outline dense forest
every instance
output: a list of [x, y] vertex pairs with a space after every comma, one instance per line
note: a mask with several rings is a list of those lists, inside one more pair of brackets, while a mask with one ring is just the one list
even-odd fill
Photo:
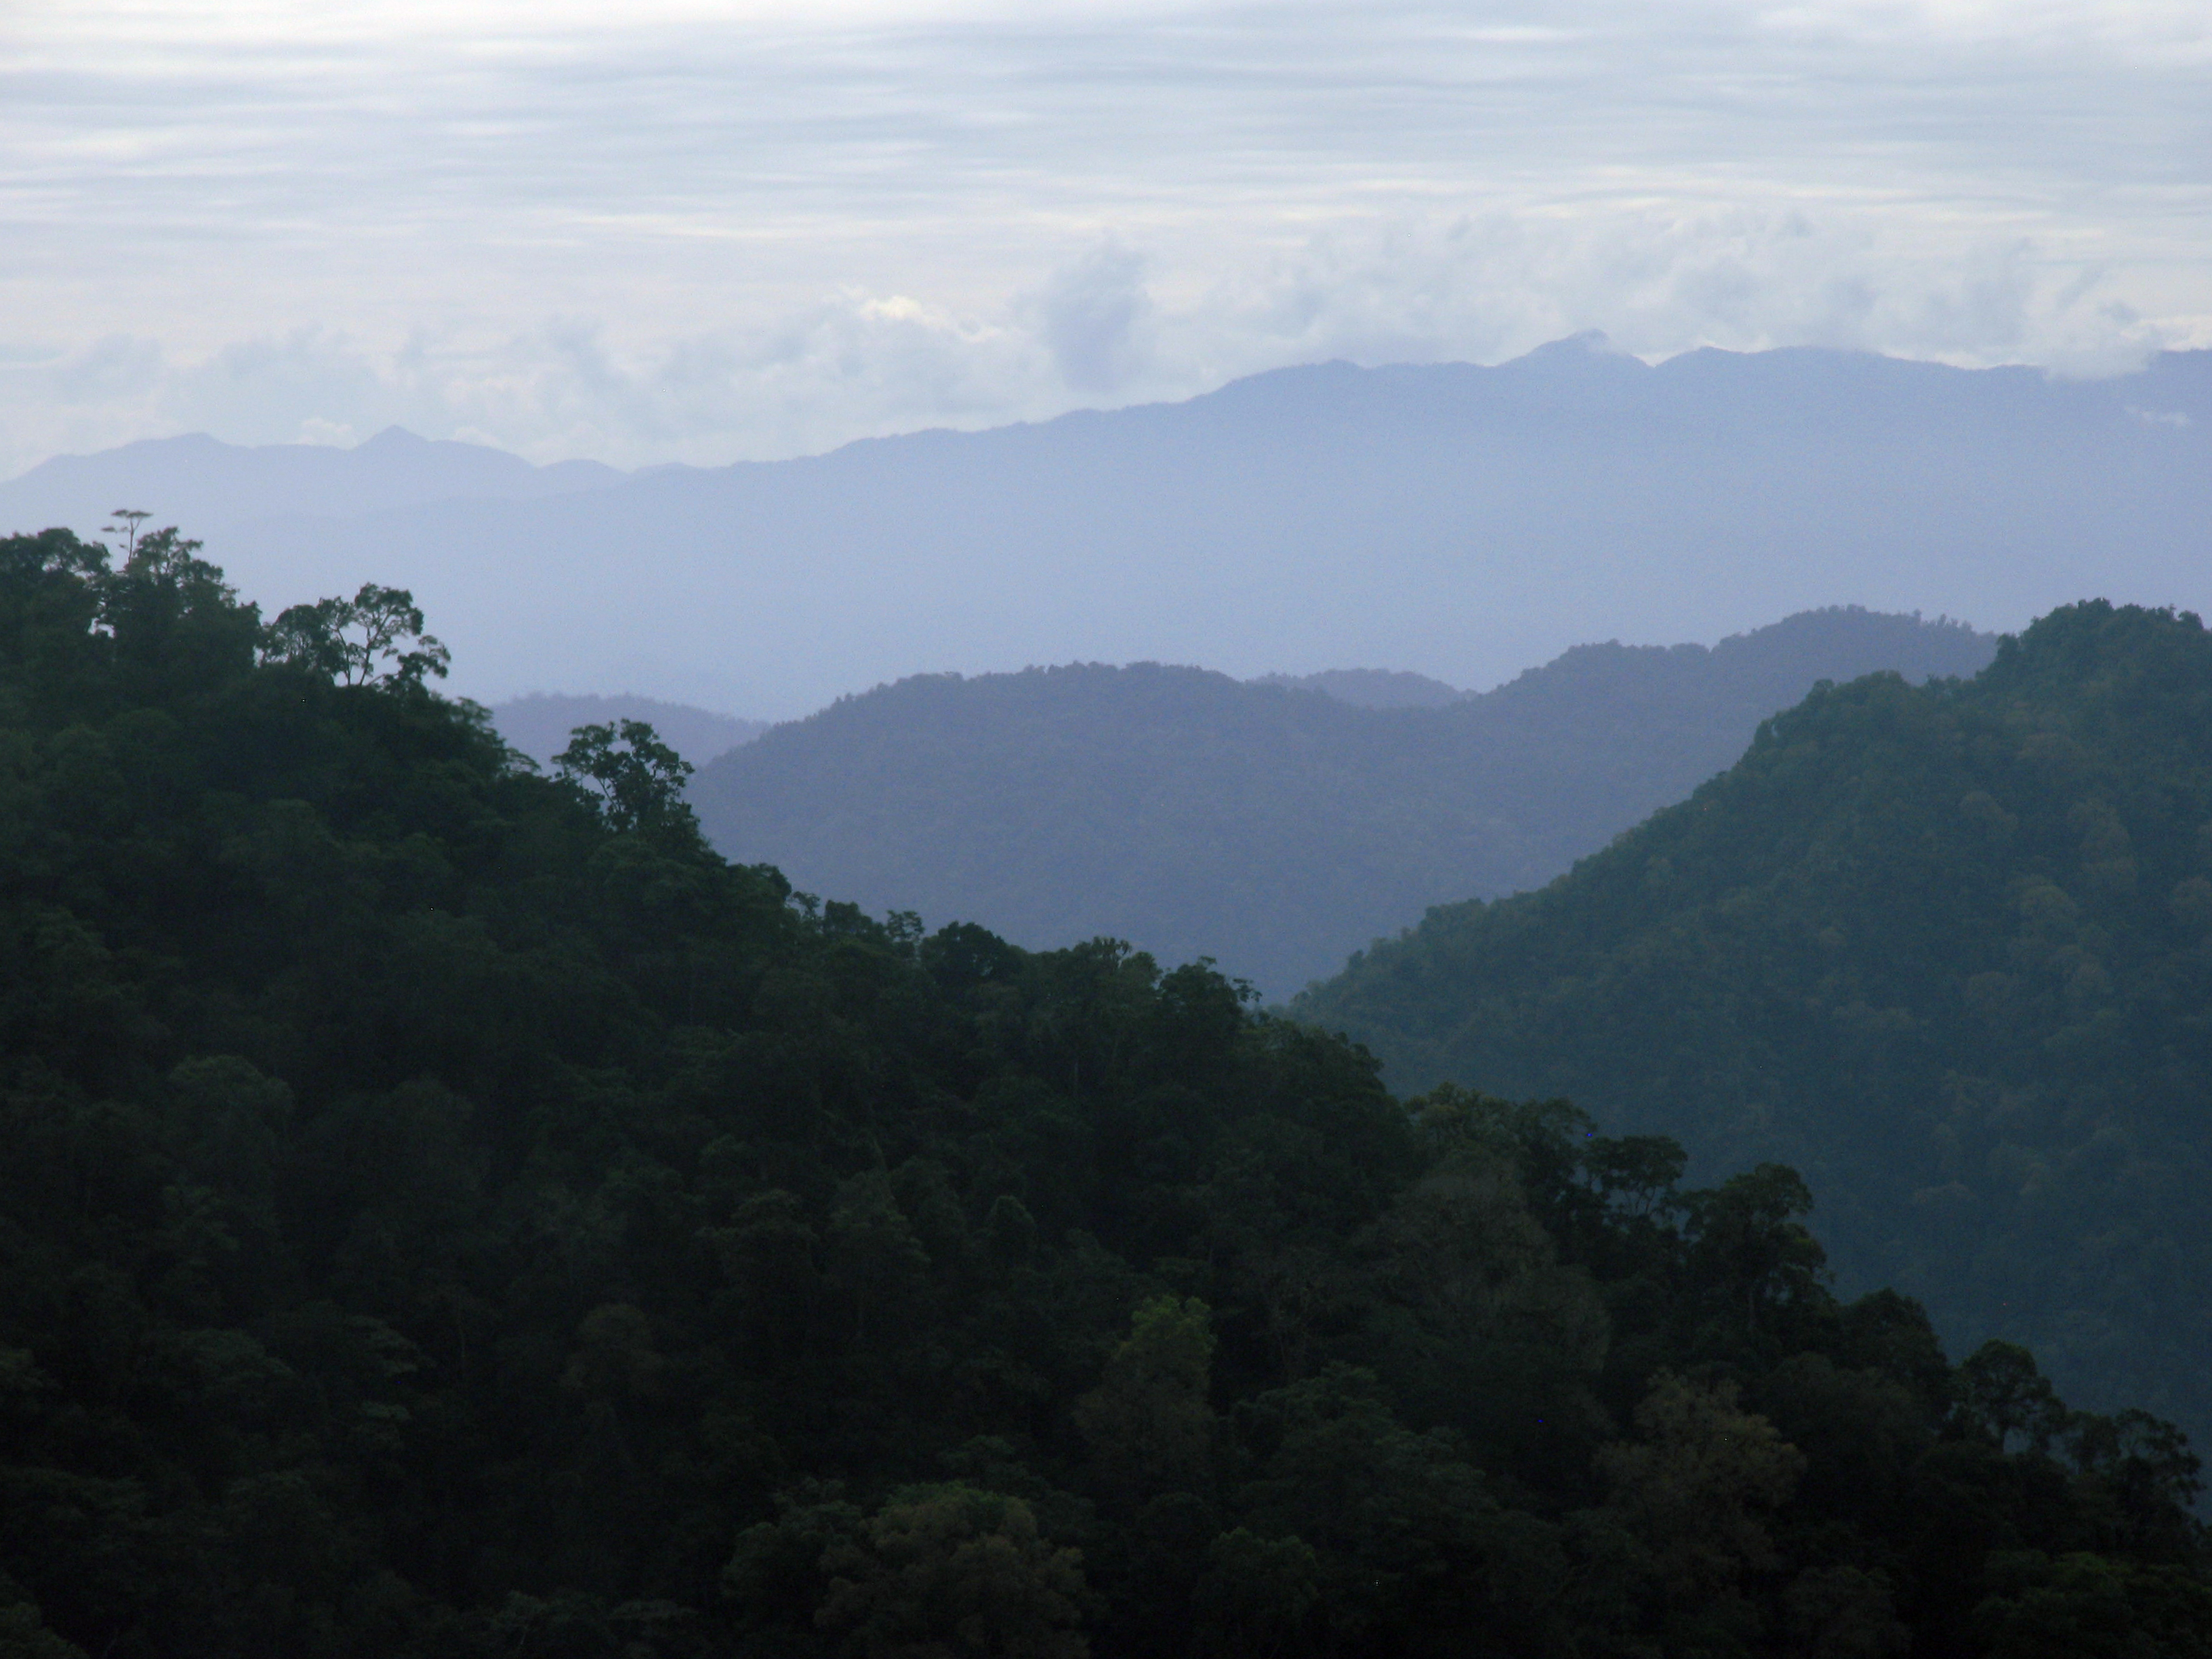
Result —
[[1437, 707], [1358, 708], [1346, 696], [1390, 689], [1340, 675], [1316, 677], [1332, 694], [1236, 681], [1193, 667], [1076, 665], [1012, 674], [910, 678], [777, 728], [700, 770], [692, 795], [710, 840], [728, 857], [775, 862], [802, 889], [987, 927], [1020, 945], [1042, 948], [1099, 933], [1127, 939], [1165, 961], [1208, 956], [1269, 996], [1287, 996], [1441, 899], [1499, 896], [1539, 885], [1736, 759], [1760, 722], [1820, 681], [1891, 668], [1917, 678], [1974, 672], [1989, 659], [1995, 641], [1957, 624], [1841, 608], [1798, 616], [1711, 647], [1581, 646], [1488, 693]]
[[1849, 1283], [1896, 1285], [1926, 1302], [1946, 1333], [2000, 1333], [2032, 1344], [2064, 1386], [2094, 1399], [2140, 1401], [2201, 1433], [2212, 1428], [2212, 1227], [2205, 1204], [2212, 1042], [2212, 642], [2194, 617], [2090, 603], [2039, 620], [1972, 682], [1913, 687], [1889, 676], [1824, 689], [1765, 727], [1741, 764], [1539, 894], [1441, 908], [1299, 1005], [1304, 1016], [1364, 1040], [1404, 1088], [1446, 1076], [1498, 1091], [1570, 1094], [1616, 1132], [1663, 1127], [1711, 1170], [1771, 1158], [1802, 1168], [1822, 1198], [1821, 1230]]
[[1831, 1293], [1798, 1176], [1767, 1164], [1689, 1189], [1673, 1142], [1603, 1135], [1566, 1103], [1514, 1104], [1448, 1086], [1396, 1102], [1363, 1050], [1267, 1013], [1203, 964], [1168, 969], [1111, 940], [1032, 954], [981, 932], [796, 898], [777, 872], [715, 856], [682, 800], [683, 763], [641, 724], [581, 729], [548, 776], [497, 740], [483, 710], [434, 692], [445, 658], [405, 592], [374, 587], [264, 620], [171, 532], [110, 552], [57, 532], [0, 542], [0, 711], [6, 804], [0, 902], [0, 1653], [70, 1656], [1006, 1656], [2179, 1654], [2212, 1652], [2212, 1594], [2187, 1445], [2154, 1417], [2069, 1410], [2023, 1349], [1994, 1344], [1952, 1365], [1911, 1300]]

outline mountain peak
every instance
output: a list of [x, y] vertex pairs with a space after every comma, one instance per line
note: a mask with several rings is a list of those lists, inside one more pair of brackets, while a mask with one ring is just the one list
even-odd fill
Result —
[[1500, 368], [1573, 373], [1635, 374], [1648, 372], [1650, 366], [1633, 355], [1616, 348], [1602, 331], [1588, 330], [1546, 343], [1501, 365]]
[[387, 427], [355, 447], [356, 453], [386, 453], [417, 451], [430, 447], [434, 441], [426, 439], [397, 424]]
[[1544, 343], [1522, 355], [1517, 362], [1576, 360], [1595, 357], [1620, 358], [1631, 356], [1614, 346], [1605, 331], [1598, 329], [1589, 329]]

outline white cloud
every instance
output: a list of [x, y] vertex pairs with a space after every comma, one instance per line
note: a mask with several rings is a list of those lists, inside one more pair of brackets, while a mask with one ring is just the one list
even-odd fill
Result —
[[1066, 387], [1076, 393], [1111, 397], [1139, 376], [1146, 366], [1146, 343], [1141, 337], [1154, 312], [1144, 283], [1146, 263], [1142, 256], [1109, 241], [1054, 273], [1041, 289], [1020, 302], [1017, 312], [1036, 331]]
[[1694, 346], [1814, 343], [2094, 370], [2160, 344], [2212, 343], [2212, 179], [2202, 143], [2212, 91], [2212, 16], [2195, 3], [2069, 0], [1724, 0], [1216, 4], [649, 3], [616, 13], [573, 3], [149, 3], [14, 7], [0, 21], [0, 464], [195, 426], [256, 442], [368, 434], [392, 421], [440, 436], [468, 430], [541, 458], [584, 453], [624, 463], [784, 454], [919, 424], [976, 424], [1202, 389], [1233, 374], [1320, 356], [1494, 359], [1588, 326], [1654, 357]]
[[1120, 244], [1099, 244], [981, 314], [852, 289], [763, 321], [671, 336], [605, 320], [556, 317], [489, 343], [419, 331], [392, 349], [313, 329], [247, 339], [193, 359], [123, 336], [63, 356], [0, 355], [0, 470], [11, 472], [56, 450], [94, 448], [149, 433], [206, 429], [238, 442], [352, 442], [389, 425], [496, 444], [544, 461], [581, 454], [633, 465], [677, 459], [700, 464], [816, 452], [851, 438], [935, 425], [986, 426], [1089, 404], [1188, 396], [1239, 374], [1305, 361], [1495, 361], [1585, 328], [1650, 359], [1709, 343], [1738, 350], [1808, 343], [1977, 363], [2027, 360], [2080, 373], [2117, 372], [2157, 347], [2203, 343], [2206, 337], [2142, 314], [2111, 276], [2051, 259], [2029, 240], [1961, 234], [1948, 246], [1904, 234], [1881, 216], [1729, 207], [1553, 220], [1504, 213], [1396, 217], [1334, 228], [1237, 270], [1197, 273], [1161, 299], [1147, 276], [1157, 262]]

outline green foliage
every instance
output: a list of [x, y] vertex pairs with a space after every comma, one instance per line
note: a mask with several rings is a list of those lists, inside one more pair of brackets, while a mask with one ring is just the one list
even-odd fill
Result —
[[420, 685], [426, 676], [445, 677], [451, 655], [440, 642], [425, 633], [425, 617], [408, 591], [365, 583], [351, 600], [331, 598], [287, 608], [269, 627], [264, 650], [265, 659], [314, 672], [350, 686], [385, 679], [397, 684]]
[[1319, 1561], [1312, 1547], [1298, 1538], [1261, 1538], [1242, 1526], [1215, 1537], [1208, 1549], [1207, 1571], [1199, 1583], [1194, 1600], [1195, 1651], [1224, 1656], [1224, 1659], [1269, 1659], [1304, 1649], [1306, 1625], [1320, 1602]]
[[825, 1551], [822, 1568], [834, 1576], [814, 1622], [842, 1638], [840, 1651], [878, 1659], [1084, 1659], [1089, 1649], [1079, 1629], [1085, 1589], [1079, 1550], [1054, 1547], [1040, 1536], [1035, 1516], [1020, 1498], [957, 1484], [906, 1489], [896, 1494], [862, 1528]]
[[688, 705], [635, 696], [586, 696], [536, 692], [493, 705], [489, 712], [499, 733], [511, 746], [544, 764], [551, 764], [578, 728], [588, 725], [614, 726], [625, 717], [651, 726], [660, 740], [698, 763], [705, 763], [767, 731], [769, 723], [744, 720]]
[[[1298, 1005], [1301, 1016], [1365, 1042], [1407, 1088], [1454, 1076], [1503, 1092], [1571, 1095], [1612, 1129], [1677, 1134], [1706, 1171], [1771, 1160], [1802, 1170], [1821, 1197], [1820, 1234], [1846, 1283], [1910, 1291], [1962, 1345], [1994, 1336], [2033, 1346], [2063, 1390], [2112, 1406], [2132, 1399], [2200, 1432], [2211, 1428], [2212, 1229], [2203, 1104], [2212, 1091], [2212, 641], [2194, 617], [2097, 603], [2067, 607], [2034, 623], [1973, 681], [1914, 687], [1884, 675], [1823, 689], [1765, 726], [1739, 765], [1541, 891], [1498, 903], [1447, 906]], [[1786, 1289], [1778, 1279], [1743, 1310], [1755, 1324]]]
[[2139, 1654], [2195, 1658], [2212, 1652], [2205, 1620], [2212, 1617], [2212, 1589], [2199, 1578], [2166, 1568], [2116, 1562], [2093, 1554], [2071, 1553], [2052, 1559], [2040, 1551], [2023, 1551], [1996, 1557], [1992, 1563], [1992, 1593], [1976, 1608], [1976, 1622], [1987, 1638], [1992, 1659], [2130, 1659]]
[[775, 871], [728, 866], [690, 834], [650, 729], [582, 734], [569, 778], [544, 778], [419, 678], [291, 655], [173, 534], [141, 538], [125, 564], [55, 532], [0, 547], [0, 1650], [51, 1658], [214, 1653], [526, 1659], [1010, 1656], [1883, 1654], [1900, 1629], [1933, 1651], [1975, 1655], [2058, 1627], [2182, 1654], [2208, 1630], [2193, 1458], [2168, 1424], [2068, 1412], [2009, 1354], [1952, 1369], [1911, 1302], [1832, 1297], [1786, 1170], [1684, 1192], [1679, 1148], [1602, 1136], [1572, 1108], [1443, 1091], [1401, 1107], [1358, 1050], [1265, 1014], [1204, 964], [1170, 970], [1109, 939], [1048, 952], [795, 897]]
[[1739, 1409], [1738, 1390], [1731, 1382], [1701, 1387], [1662, 1372], [1634, 1413], [1639, 1440], [1607, 1446], [1598, 1454], [1598, 1468], [1610, 1486], [1609, 1504], [1650, 1549], [1652, 1567], [1668, 1594], [1694, 1604], [1733, 1589], [1747, 1569], [1771, 1571], [1778, 1562], [1765, 1519], [1790, 1498], [1805, 1468], [1805, 1459], [1765, 1418]]
[[649, 724], [624, 718], [612, 724], [577, 727], [567, 746], [555, 757], [558, 775], [588, 793], [610, 826], [617, 830], [665, 835], [672, 831], [696, 838], [691, 810], [683, 799], [684, 782], [695, 769], [659, 738]]
[[1209, 1488], [1213, 1414], [1207, 1398], [1214, 1342], [1206, 1305], [1195, 1297], [1179, 1301], [1170, 1296], [1150, 1299], [1136, 1310], [1131, 1334], [1108, 1359], [1100, 1386], [1075, 1401], [1073, 1420], [1087, 1442], [1103, 1487], [1133, 1498], [1162, 1492], [1203, 1492]]
[[36, 1606], [22, 1597], [18, 1589], [3, 1576], [0, 1576], [0, 1659], [83, 1659], [82, 1650], [55, 1635], [46, 1625]]

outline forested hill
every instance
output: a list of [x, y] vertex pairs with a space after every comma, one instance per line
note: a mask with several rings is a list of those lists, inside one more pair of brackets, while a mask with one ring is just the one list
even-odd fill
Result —
[[972, 920], [1027, 946], [1103, 934], [1127, 939], [1170, 962], [1206, 955], [1276, 996], [1338, 969], [1353, 950], [1415, 921], [1433, 902], [1534, 888], [1734, 760], [1763, 718], [1799, 699], [1816, 681], [1893, 668], [1917, 678], [1974, 672], [1995, 642], [1964, 626], [1840, 608], [1802, 614], [1711, 647], [1584, 646], [1486, 695], [1437, 707], [1376, 708], [1187, 668], [1079, 666], [969, 678], [939, 675], [902, 681], [780, 728], [702, 769], [692, 793], [710, 838], [729, 857], [777, 863], [800, 887], [944, 921]]
[[373, 587], [263, 620], [173, 535], [146, 538], [120, 562], [60, 532], [0, 546], [0, 1653], [57, 1659], [282, 1655], [288, 1659], [1414, 1659], [1414, 1656], [2202, 1655], [2212, 1632], [2194, 1459], [2164, 1424], [2067, 1410], [2017, 1348], [1947, 1363], [1913, 1304], [1829, 1293], [1796, 1176], [1768, 1166], [1688, 1192], [1669, 1143], [1602, 1138], [1564, 1105], [1516, 1107], [1449, 1090], [1401, 1105], [1347, 1044], [1252, 1012], [1221, 978], [1099, 943], [1033, 955], [964, 926], [933, 933], [792, 899], [781, 877], [709, 853], [680, 797], [681, 763], [642, 727], [585, 732], [547, 778], [430, 686], [444, 659], [406, 593]]
[[1973, 682], [1915, 688], [1885, 675], [1820, 691], [1767, 726], [1739, 765], [1543, 891], [1500, 903], [1448, 906], [1298, 1002], [1299, 1015], [1370, 1044], [1403, 1088], [1448, 1076], [1495, 1091], [1571, 1094], [1616, 1130], [1665, 1127], [1711, 1168], [1770, 1157], [1800, 1165], [1823, 1195], [1822, 1231], [1851, 1282], [1896, 1282], [1926, 1300], [1948, 1334], [1999, 1334], [2032, 1341], [2067, 1384], [2095, 1396], [2146, 1400], [2204, 1430], [2212, 1418], [2212, 643], [2194, 617], [2098, 604], [2070, 607], [2035, 623]]

